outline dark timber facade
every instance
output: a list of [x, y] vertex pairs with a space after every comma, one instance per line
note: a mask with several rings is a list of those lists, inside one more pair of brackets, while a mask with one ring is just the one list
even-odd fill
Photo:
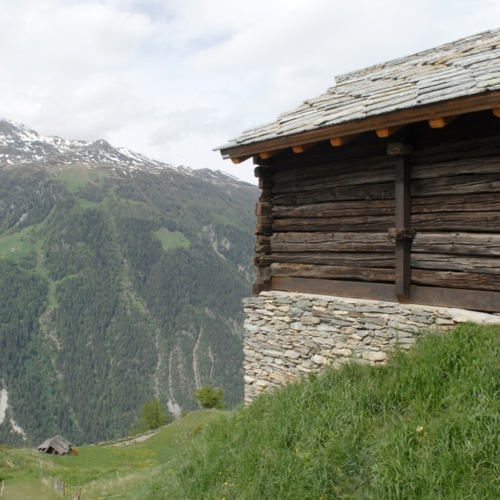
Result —
[[274, 290], [469, 309], [500, 313], [500, 31], [492, 31], [390, 63], [343, 76], [327, 94], [308, 101], [292, 112], [281, 115], [276, 123], [245, 132], [240, 138], [220, 148], [223, 156], [239, 163], [252, 157], [262, 193], [256, 208], [255, 293]]

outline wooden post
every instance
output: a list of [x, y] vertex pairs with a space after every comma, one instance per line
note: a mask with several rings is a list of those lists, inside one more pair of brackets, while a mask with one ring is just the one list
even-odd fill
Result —
[[[406, 155], [402, 156], [396, 156], [396, 205], [395, 209], [396, 217], [396, 230], [401, 229], [406, 230], [411, 228], [411, 194], [410, 190], [411, 178], [411, 172], [410, 157]], [[396, 251], [395, 276], [396, 296], [400, 303], [408, 303], [410, 299], [411, 275], [411, 240], [398, 238], [396, 240]]]
[[413, 235], [411, 228], [411, 165], [410, 161], [411, 147], [405, 144], [399, 143], [394, 143], [389, 145], [387, 153], [395, 156], [396, 170], [395, 201], [395, 230], [392, 232], [395, 240], [395, 290], [397, 299], [401, 303], [410, 303], [411, 275], [411, 247]]

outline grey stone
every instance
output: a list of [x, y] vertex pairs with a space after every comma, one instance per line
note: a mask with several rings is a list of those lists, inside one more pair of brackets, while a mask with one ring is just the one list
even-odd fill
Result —
[[321, 323], [321, 321], [319, 318], [315, 317], [311, 317], [306, 316], [305, 318], [304, 316], [301, 320], [302, 325], [310, 326], [313, 325], [317, 325]]

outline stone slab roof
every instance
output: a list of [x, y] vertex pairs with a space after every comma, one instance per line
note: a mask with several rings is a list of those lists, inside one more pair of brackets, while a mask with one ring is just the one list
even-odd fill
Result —
[[336, 84], [320, 96], [304, 101], [302, 105], [291, 111], [279, 115], [275, 122], [246, 130], [239, 137], [216, 149], [227, 149], [314, 130], [351, 121], [388, 113], [405, 108], [411, 108], [500, 89], [500, 28], [472, 36], [409, 56], [342, 75], [335, 79]]

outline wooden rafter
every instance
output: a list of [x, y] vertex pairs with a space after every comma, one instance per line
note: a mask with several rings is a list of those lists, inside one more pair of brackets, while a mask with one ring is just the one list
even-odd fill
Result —
[[360, 135], [361, 134], [351, 134], [346, 136], [331, 138], [330, 141], [331, 145], [335, 147], [338, 147], [343, 145], [352, 140]]
[[233, 158], [231, 158], [231, 160], [234, 164], [238, 164], [242, 163], [252, 157], [254, 155], [248, 155], [239, 157]]
[[310, 149], [318, 144], [318, 142], [312, 142], [310, 143], [304, 144], [296, 146], [293, 146], [292, 150], [293, 148], [294, 153], [302, 153]]
[[494, 108], [493, 110], [493, 114], [498, 117], [500, 117], [500, 108]]
[[260, 158], [263, 159], [268, 159], [278, 154], [284, 150], [282, 149], [275, 149], [277, 150], [272, 150], [259, 153]]
[[393, 126], [381, 128], [376, 130], [376, 133], [379, 138], [386, 138], [392, 135], [398, 131], [402, 128], [402, 125], [395, 125], [397, 126]]
[[437, 118], [431, 119], [430, 118], [429, 123], [430, 127], [435, 129], [442, 128], [446, 126], [461, 116], [462, 115], [453, 115], [451, 116]]

